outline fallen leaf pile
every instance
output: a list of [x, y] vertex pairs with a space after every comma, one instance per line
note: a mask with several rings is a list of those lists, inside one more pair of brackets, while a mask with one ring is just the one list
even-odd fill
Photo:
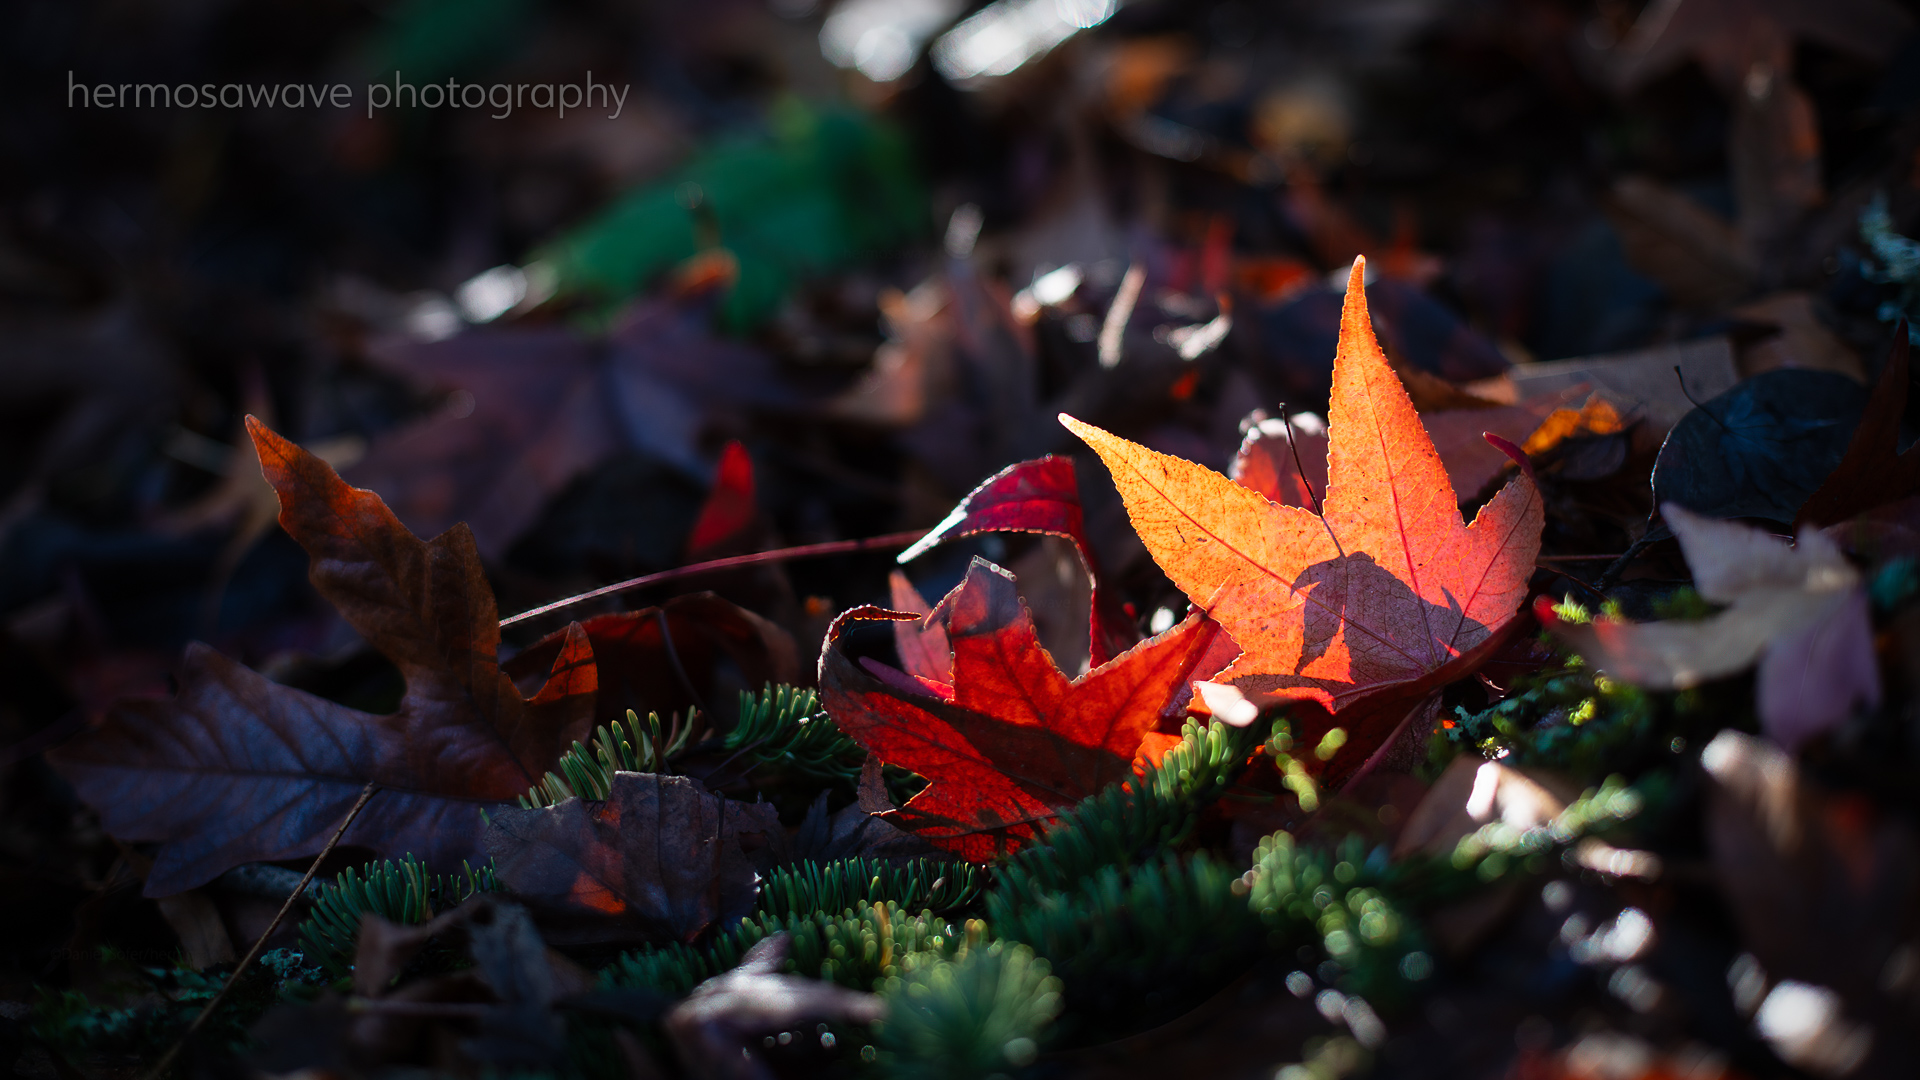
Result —
[[679, 1079], [1907, 1080], [1920, 1057], [1920, 430], [1910, 352], [1920, 341], [1920, 17], [1894, 0], [1288, 0], [1287, 4], [745, 0], [698, 4], [117, 4], [82, 0], [7, 13], [0, 162], [0, 1071], [29, 1080]]
[[[340, 841], [384, 857], [415, 855], [442, 869], [485, 861], [483, 810], [507, 807], [554, 768], [566, 747], [589, 736], [599, 702], [662, 701], [663, 669], [710, 658], [692, 650], [682, 659], [663, 635], [677, 622], [713, 627], [722, 646], [769, 678], [787, 675], [792, 649], [780, 631], [714, 597], [686, 597], [658, 610], [595, 618], [591, 631], [576, 623], [522, 654], [521, 672], [541, 685], [525, 698], [498, 659], [499, 626], [494, 600], [465, 525], [425, 542], [408, 532], [374, 494], [349, 486], [317, 458], [256, 423], [252, 429], [266, 475], [282, 499], [281, 523], [311, 554], [314, 585], [407, 679], [399, 711], [386, 717], [362, 713], [273, 682], [202, 645], [188, 650], [179, 691], [171, 700], [127, 702], [54, 754], [53, 761], [121, 836], [161, 843], [145, 889], [161, 897], [205, 884], [240, 864], [315, 855], [324, 846], [364, 787], [374, 786], [372, 801]], [[689, 933], [686, 918], [658, 905], [635, 917]], [[734, 863], [714, 863], [698, 885], [730, 875], [736, 891], [750, 881]], [[572, 871], [515, 871], [535, 891], [557, 873], [563, 888]], [[599, 909], [652, 886], [622, 880]], [[599, 640], [612, 681], [602, 696], [594, 640]], [[708, 925], [723, 909], [711, 907], [690, 929]], [[712, 834], [732, 836], [731, 824], [715, 819]], [[590, 852], [608, 845], [582, 837]], [[707, 842], [698, 828], [689, 843]]]

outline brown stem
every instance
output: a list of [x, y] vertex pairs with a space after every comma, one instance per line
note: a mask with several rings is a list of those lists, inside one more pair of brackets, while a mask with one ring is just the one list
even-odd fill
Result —
[[629, 579], [537, 607], [501, 620], [500, 627], [505, 627], [594, 599], [642, 587], [739, 567], [804, 558], [882, 549], [907, 547], [926, 534], [926, 530], [915, 530], [862, 539], [835, 541], [780, 549], [707, 561]]
[[303, 895], [318, 870], [377, 790], [377, 782], [369, 781], [340, 824], [267, 928], [262, 933], [222, 986], [143, 1080], [160, 1080], [189, 1040], [200, 1030], [264, 948], [266, 942], [282, 923], [294, 905]]

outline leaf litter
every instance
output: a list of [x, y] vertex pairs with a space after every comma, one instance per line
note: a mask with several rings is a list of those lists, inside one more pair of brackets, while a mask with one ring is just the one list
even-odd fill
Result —
[[[206, 130], [178, 112], [75, 109], [17, 126], [26, 198], [0, 229], [0, 485], [2, 894], [13, 932], [0, 981], [0, 1047], [22, 1076], [236, 1073], [659, 1075], [1906, 1076], [1914, 1071], [1913, 714], [1920, 658], [1920, 535], [1906, 351], [1917, 270], [1909, 13], [1882, 2], [1556, 4], [1114, 6], [1055, 26], [1044, 3], [906, 18], [888, 5], [739, 5], [634, 20], [528, 4], [338, 16], [110, 11], [25, 27], [27, 79], [144, 80], [146, 49], [222, 83], [231, 50], [288, 81], [373, 61], [464, 80], [646, 64], [620, 117], [277, 114]], [[1023, 41], [993, 65], [966, 43]]]

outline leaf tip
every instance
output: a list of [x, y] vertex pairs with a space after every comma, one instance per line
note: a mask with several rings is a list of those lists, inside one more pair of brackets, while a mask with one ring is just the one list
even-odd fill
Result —
[[285, 440], [269, 426], [253, 414], [247, 414], [244, 418], [245, 427], [255, 447], [257, 453], [263, 452], [267, 446], [276, 446]]
[[1097, 426], [1078, 419], [1062, 411], [1058, 416], [1059, 422], [1105, 459], [1109, 450], [1103, 448], [1102, 443], [1107, 443], [1109, 447], [1116, 438], [1109, 432]]
[[1529, 457], [1520, 447], [1511, 441], [1492, 432], [1482, 432], [1483, 438], [1515, 463], [1531, 482], [1538, 484], [1537, 475]]

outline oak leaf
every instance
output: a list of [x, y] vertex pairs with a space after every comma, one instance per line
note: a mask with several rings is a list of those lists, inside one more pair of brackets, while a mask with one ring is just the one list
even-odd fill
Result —
[[458, 525], [430, 542], [413, 537], [373, 493], [347, 486], [327, 464], [255, 422], [249, 425], [265, 474], [281, 497], [281, 525], [310, 553], [312, 584], [365, 639], [398, 667], [407, 681], [399, 711], [375, 717], [278, 684], [201, 645], [189, 647], [175, 698], [124, 702], [48, 757], [118, 839], [160, 843], [146, 893], [165, 896], [198, 886], [241, 863], [308, 857], [319, 851], [369, 780], [381, 787], [341, 842], [392, 857], [410, 852], [440, 869], [480, 857], [481, 808], [515, 799], [552, 767], [565, 747], [588, 734], [598, 678], [586, 633], [571, 626], [553, 652], [546, 685], [526, 699], [498, 664], [498, 612], [469, 530]]
[[850, 658], [842, 639], [851, 624], [865, 620], [904, 621], [919, 616], [867, 606], [843, 613], [830, 629], [820, 663], [822, 702], [840, 729], [883, 762], [916, 771], [930, 783], [900, 810], [900, 824], [938, 846], [979, 862], [1028, 842], [1041, 824], [1075, 803], [1131, 775], [1134, 759], [1166, 702], [1190, 682], [1213, 673], [1196, 669], [1219, 629], [1197, 614], [1072, 681], [1062, 674], [1036, 637], [1033, 622], [1010, 574], [977, 558], [965, 578], [927, 618], [941, 620], [952, 645], [951, 686]]
[[596, 803], [573, 798], [544, 809], [510, 809], [492, 814], [484, 840], [503, 884], [538, 914], [550, 942], [572, 944], [649, 940], [690, 941], [714, 924], [729, 925], [752, 912], [756, 893], [755, 854], [768, 853], [786, 837], [771, 803], [740, 803], [710, 792], [695, 778], [616, 771], [608, 798]]
[[1244, 652], [1220, 678], [1280, 700], [1313, 701], [1350, 726], [1347, 742], [1362, 752], [1345, 754], [1339, 772], [1383, 743], [1407, 713], [1385, 705], [1421, 699], [1435, 687], [1469, 672], [1482, 654], [1498, 646], [1527, 589], [1544, 523], [1540, 494], [1529, 476], [1520, 474], [1481, 509], [1471, 524], [1463, 523], [1445, 469], [1404, 390], [1370, 330], [1359, 259], [1349, 281], [1334, 372], [1329, 425], [1328, 484], [1321, 513], [1277, 503], [1200, 465], [1147, 449], [1064, 415], [1060, 419], [1102, 456], [1125, 502], [1133, 525], [1157, 563], [1195, 604], [1221, 623]]

